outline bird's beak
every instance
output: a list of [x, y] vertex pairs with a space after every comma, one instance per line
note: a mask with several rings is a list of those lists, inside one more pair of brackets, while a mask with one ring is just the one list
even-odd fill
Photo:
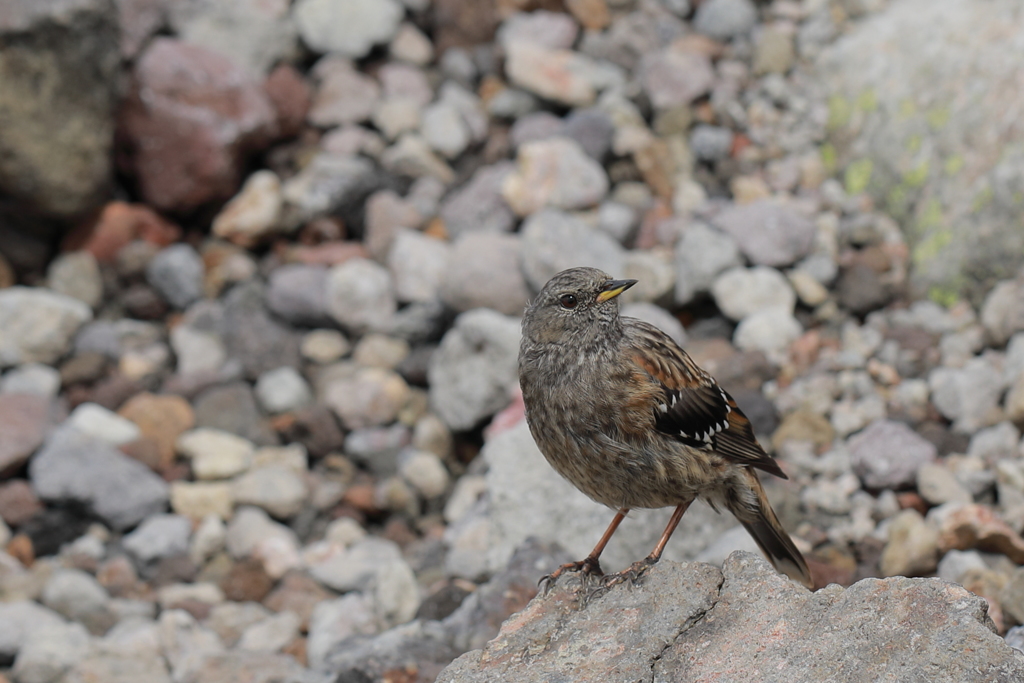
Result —
[[634, 279], [627, 279], [625, 280], [613, 280], [606, 283], [597, 297], [597, 302], [604, 302], [616, 297], [638, 282]]

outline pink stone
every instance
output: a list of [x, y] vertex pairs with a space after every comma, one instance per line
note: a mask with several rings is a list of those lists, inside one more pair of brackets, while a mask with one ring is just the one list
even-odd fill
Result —
[[248, 155], [267, 146], [277, 133], [277, 113], [261, 83], [226, 57], [209, 49], [162, 37], [154, 40], [135, 65], [130, 92], [121, 114], [120, 137], [126, 144], [126, 164], [136, 175], [141, 193], [147, 202], [162, 210], [189, 211], [209, 202], [226, 200], [238, 189], [242, 167]]

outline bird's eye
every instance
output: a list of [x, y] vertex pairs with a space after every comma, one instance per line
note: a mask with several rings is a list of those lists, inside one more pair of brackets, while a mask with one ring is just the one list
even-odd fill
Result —
[[565, 294], [560, 297], [559, 301], [561, 306], [566, 309], [574, 309], [577, 305], [577, 299], [575, 295], [571, 294]]

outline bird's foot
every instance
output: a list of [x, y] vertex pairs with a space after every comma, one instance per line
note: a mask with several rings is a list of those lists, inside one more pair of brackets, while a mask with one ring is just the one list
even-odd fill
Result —
[[619, 572], [605, 576], [603, 580], [603, 587], [606, 589], [618, 584], [625, 583], [627, 580], [634, 585], [638, 584], [644, 573], [657, 563], [660, 558], [653, 558], [649, 556], [641, 560], [635, 562], [625, 569]]
[[583, 560], [564, 564], [559, 567], [553, 572], [541, 578], [538, 584], [545, 593], [554, 585], [557, 580], [563, 573], [570, 572], [579, 572], [584, 576], [596, 576], [600, 577], [604, 575], [597, 558], [593, 557], [588, 557]]

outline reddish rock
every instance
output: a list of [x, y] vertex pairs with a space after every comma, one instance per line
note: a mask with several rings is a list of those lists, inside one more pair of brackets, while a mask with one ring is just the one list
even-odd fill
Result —
[[273, 580], [265, 571], [263, 565], [259, 560], [248, 558], [234, 564], [222, 582], [220, 586], [228, 600], [239, 602], [253, 601], [258, 602], [264, 599], [273, 587]]
[[276, 112], [280, 136], [291, 137], [297, 135], [301, 130], [311, 104], [312, 94], [310, 86], [295, 68], [284, 63], [274, 69], [264, 82], [264, 89]]
[[302, 620], [301, 630], [307, 630], [309, 619], [316, 605], [335, 596], [323, 587], [315, 580], [303, 573], [297, 572], [291, 572], [283, 577], [280, 583], [263, 601], [264, 606], [276, 612], [291, 611], [298, 615]]
[[50, 420], [51, 405], [49, 399], [38, 396], [15, 394], [0, 395], [0, 478], [8, 476], [20, 467], [42, 443]]
[[181, 229], [176, 225], [166, 220], [145, 205], [115, 201], [107, 204], [94, 219], [82, 224], [68, 235], [61, 247], [66, 251], [82, 249], [88, 251], [101, 263], [113, 263], [119, 251], [125, 246], [135, 240], [143, 240], [163, 247], [178, 241], [181, 236]]
[[300, 263], [311, 265], [320, 265], [331, 266], [339, 264], [354, 258], [369, 258], [369, 253], [364, 245], [359, 242], [327, 242], [314, 246], [297, 245], [285, 249], [282, 261]]
[[156, 395], [149, 393], [140, 393], [128, 400], [118, 412], [122, 416], [138, 425], [144, 437], [155, 442], [159, 456], [159, 468], [164, 469], [173, 462], [175, 455], [174, 443], [180, 434], [192, 428], [195, 424], [195, 414], [190, 404], [182, 397], [175, 395]]
[[961, 550], [977, 549], [986, 552], [1004, 554], [1016, 564], [1024, 564], [1024, 539], [1018, 534], [990, 508], [980, 504], [966, 504], [942, 514], [938, 521], [939, 533], [938, 543], [940, 552], [944, 554], [952, 549]]
[[147, 202], [162, 210], [189, 211], [209, 202], [227, 200], [238, 190], [243, 165], [248, 154], [264, 148], [277, 133], [277, 114], [261, 84], [236, 64], [217, 52], [169, 38], [156, 38], [141, 56], [134, 69], [131, 89], [121, 114], [120, 133], [126, 153], [126, 166], [136, 175], [141, 193]]
[[31, 539], [27, 534], [19, 533], [12, 538], [5, 549], [6, 553], [18, 560], [24, 566], [29, 567], [34, 563], [35, 557], [34, 547]]
[[0, 484], [0, 519], [11, 526], [19, 526], [34, 516], [44, 508], [27, 480], [16, 479]]

